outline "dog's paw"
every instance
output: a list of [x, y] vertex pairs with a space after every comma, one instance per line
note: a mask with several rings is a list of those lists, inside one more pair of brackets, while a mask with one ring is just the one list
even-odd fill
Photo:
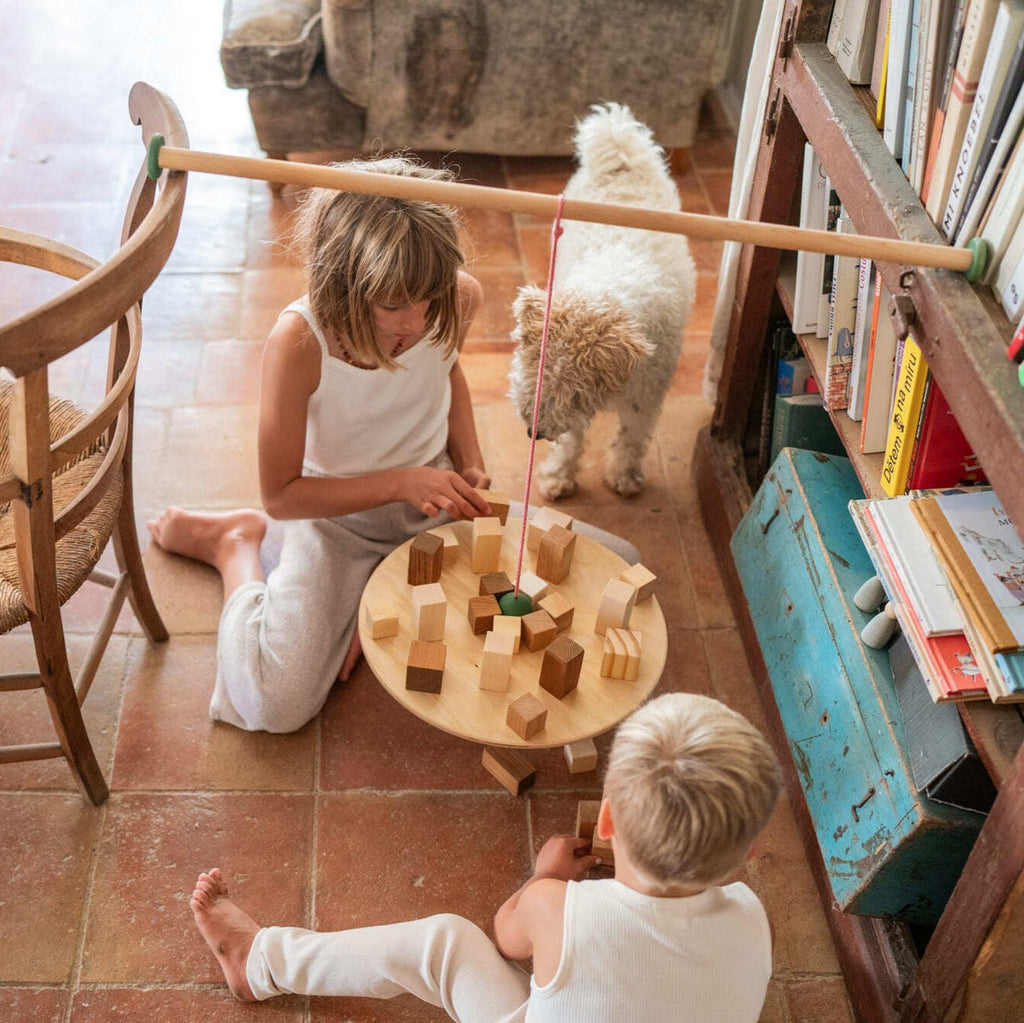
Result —
[[577, 484], [575, 479], [542, 472], [538, 476], [538, 487], [545, 500], [552, 501], [572, 497], [577, 492]]
[[609, 472], [605, 475], [604, 482], [612, 491], [622, 497], [632, 497], [641, 493], [645, 486], [645, 477], [639, 468], [634, 467]]

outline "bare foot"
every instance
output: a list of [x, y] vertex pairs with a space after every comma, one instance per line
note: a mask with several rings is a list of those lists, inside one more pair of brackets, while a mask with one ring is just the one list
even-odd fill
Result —
[[212, 868], [209, 872], [200, 874], [190, 900], [190, 905], [197, 928], [216, 957], [229, 988], [235, 997], [244, 1002], [256, 1001], [247, 981], [246, 964], [250, 948], [260, 926], [228, 897], [227, 887], [218, 868]]
[[338, 675], [338, 680], [342, 682], [348, 681], [362, 653], [361, 641], [359, 636], [358, 625], [353, 634], [350, 646], [347, 652]]

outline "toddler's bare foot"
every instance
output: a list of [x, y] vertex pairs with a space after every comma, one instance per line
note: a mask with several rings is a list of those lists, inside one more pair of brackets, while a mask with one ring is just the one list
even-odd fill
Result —
[[338, 680], [342, 682], [348, 681], [362, 653], [361, 641], [359, 636], [358, 625], [353, 634], [351, 642], [338, 675]]
[[229, 988], [234, 996], [242, 1001], [250, 1002], [256, 1000], [247, 982], [246, 964], [250, 948], [259, 927], [249, 916], [228, 897], [227, 887], [218, 868], [212, 868], [209, 872], [200, 874], [190, 900], [190, 905], [197, 928], [216, 957]]

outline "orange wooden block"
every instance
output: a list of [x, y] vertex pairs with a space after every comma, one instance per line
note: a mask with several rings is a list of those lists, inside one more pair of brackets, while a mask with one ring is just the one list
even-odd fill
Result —
[[390, 605], [380, 604], [372, 605], [367, 603], [364, 613], [364, 619], [373, 639], [380, 639], [389, 637], [397, 634], [399, 630], [399, 621], [397, 613]]
[[502, 526], [506, 525], [510, 504], [509, 496], [505, 493], [491, 490], [478, 490], [478, 493], [487, 501], [491, 508], [491, 515], [498, 518]]
[[536, 770], [527, 758], [514, 750], [496, 747], [485, 747], [482, 756], [482, 765], [494, 777], [513, 795], [521, 795], [535, 780]]
[[607, 583], [601, 598], [595, 624], [595, 633], [604, 635], [608, 627], [628, 628], [636, 593], [635, 587], [619, 579], [612, 579]]
[[642, 634], [632, 630], [609, 627], [605, 634], [600, 673], [604, 677], [629, 681], [636, 681], [639, 671], [642, 642]]
[[496, 598], [513, 590], [513, 583], [504, 571], [484, 574], [480, 579], [479, 596], [490, 595]]
[[482, 634], [491, 630], [495, 616], [500, 616], [500, 608], [495, 597], [490, 595], [471, 597], [468, 602], [468, 619], [474, 634]]
[[446, 646], [442, 643], [413, 640], [410, 647], [406, 671], [406, 689], [420, 692], [441, 693], [443, 675], [446, 659]]
[[531, 693], [527, 692], [520, 696], [509, 705], [505, 723], [523, 739], [528, 739], [544, 728], [546, 721], [547, 709], [541, 701]]
[[407, 577], [407, 582], [413, 586], [436, 582], [440, 579], [444, 562], [444, 540], [434, 533], [424, 532], [414, 538], [409, 549], [409, 563]]
[[567, 599], [557, 592], [551, 592], [540, 601], [539, 607], [551, 616], [559, 633], [566, 631], [571, 626], [574, 615], [574, 606]]
[[510, 682], [512, 659], [514, 653], [515, 639], [509, 632], [491, 632], [486, 633], [480, 668], [479, 687], [485, 690], [499, 692], [507, 692]]
[[529, 651], [534, 652], [545, 647], [554, 640], [557, 634], [557, 629], [553, 620], [546, 611], [538, 610], [522, 617], [522, 629], [523, 641]]
[[502, 529], [500, 521], [497, 517], [479, 517], [473, 520], [472, 531], [471, 568], [474, 573], [481, 574], [497, 572], [499, 567], [502, 538]]
[[542, 537], [537, 555], [536, 574], [542, 578], [554, 583], [560, 583], [569, 572], [575, 550], [576, 534], [561, 526], [555, 524]]
[[620, 579], [636, 588], [635, 603], [639, 603], [652, 596], [657, 577], [643, 565], [638, 563], [630, 566], [620, 574]]
[[598, 754], [596, 746], [592, 739], [587, 739], [564, 745], [563, 751], [570, 773], [583, 773], [595, 770], [598, 762]]
[[577, 687], [583, 663], [584, 651], [583, 647], [567, 636], [562, 634], [544, 652], [539, 681], [540, 686], [560, 700]]
[[493, 618], [492, 631], [502, 633], [506, 633], [512, 636], [514, 645], [513, 652], [518, 654], [521, 638], [522, 620], [520, 616], [512, 616], [498, 615]]

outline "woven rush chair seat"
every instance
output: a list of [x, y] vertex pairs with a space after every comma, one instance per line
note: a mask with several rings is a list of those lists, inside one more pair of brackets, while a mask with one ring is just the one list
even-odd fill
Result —
[[[59, 601], [63, 605], [91, 574], [110, 538], [122, 499], [123, 475], [119, 468], [115, 478], [90, 514], [56, 544], [56, 582]], [[30, 613], [21, 595], [10, 502], [0, 503], [0, 635], [28, 622]], [[53, 476], [53, 498], [55, 515], [61, 513], [78, 495], [100, 468], [107, 448], [101, 443], [92, 450], [59, 469]], [[86, 418], [86, 413], [72, 402], [53, 396], [50, 401], [50, 441], [55, 442]], [[11, 382], [0, 380], [0, 424], [6, 424], [14, 388]], [[5, 427], [0, 429], [0, 477], [11, 471], [9, 441]]]

